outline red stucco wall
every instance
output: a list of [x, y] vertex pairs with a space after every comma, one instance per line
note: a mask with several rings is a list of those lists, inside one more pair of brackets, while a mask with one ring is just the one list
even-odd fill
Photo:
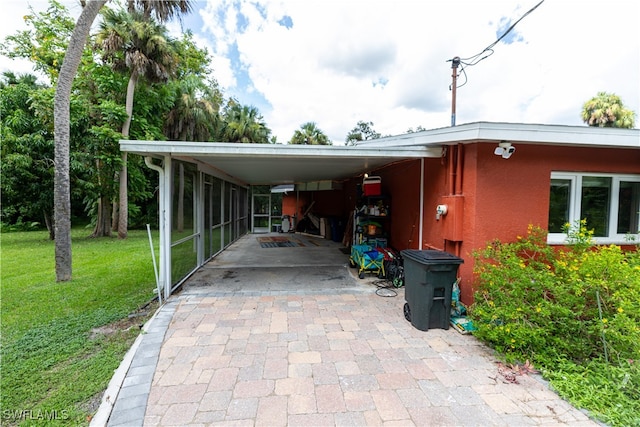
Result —
[[[460, 256], [466, 261], [460, 268], [462, 299], [467, 304], [471, 303], [473, 292], [473, 250], [484, 247], [490, 240], [514, 241], [517, 236], [526, 234], [529, 223], [546, 229], [548, 220], [550, 176], [552, 171], [568, 171], [640, 174], [640, 150], [564, 147], [541, 145], [514, 144], [516, 152], [509, 160], [493, 154], [495, 144], [464, 144], [461, 159], [460, 195], [464, 198], [462, 225], [462, 241], [458, 247], [456, 243], [445, 239], [446, 221], [452, 221], [451, 213], [437, 221], [435, 209], [450, 192], [449, 182], [456, 178], [449, 169], [448, 158], [424, 160], [424, 185], [425, 189], [422, 243], [423, 249], [433, 248], [442, 249]], [[393, 219], [391, 243], [397, 249], [418, 248], [418, 238], [408, 239], [409, 233], [418, 227], [420, 161], [415, 161], [409, 165], [403, 164], [390, 167], [374, 172], [382, 177], [384, 189], [393, 197]]]
[[477, 245], [495, 238], [503, 240], [513, 240], [516, 235], [525, 233], [529, 224], [537, 225], [543, 228], [547, 228], [548, 220], [550, 176], [553, 171], [619, 173], [640, 173], [640, 150], [611, 150], [592, 148], [572, 148], [517, 144], [517, 151], [509, 160], [493, 154], [493, 145], [489, 144], [473, 145], [477, 153], [476, 171], [477, 179], [475, 188], [468, 189], [476, 194], [474, 235]]
[[[464, 261], [460, 268], [462, 301], [468, 305], [473, 301], [473, 250], [484, 247], [490, 240], [514, 241], [518, 235], [525, 235], [530, 224], [547, 228], [550, 179], [551, 171], [619, 173], [640, 174], [640, 150], [579, 147], [564, 147], [513, 143], [517, 150], [510, 159], [504, 159], [493, 154], [496, 145], [492, 143], [472, 143], [449, 148], [446, 158], [424, 158], [424, 199], [423, 234], [419, 236], [420, 188], [421, 160], [403, 161], [369, 173], [382, 177], [382, 191], [391, 198], [391, 214], [390, 246], [398, 250], [424, 248], [434, 248], [448, 251], [462, 257]], [[323, 216], [341, 216], [346, 220], [355, 206], [357, 187], [363, 177], [358, 177], [344, 183], [343, 191], [323, 191], [312, 193], [300, 193], [300, 205], [306, 205], [316, 199], [315, 212]], [[443, 203], [443, 198], [453, 192], [463, 199], [462, 211], [449, 212], [446, 216], [436, 221], [436, 205]], [[458, 218], [461, 222], [460, 242], [444, 239], [452, 235], [445, 230]], [[284, 202], [283, 212], [290, 215], [295, 209], [295, 195], [290, 195]], [[448, 155], [461, 160], [460, 169], [451, 170]], [[455, 153], [461, 146], [462, 152], [459, 158]]]
[[390, 226], [389, 239], [389, 246], [400, 250], [408, 248], [416, 248], [419, 237], [418, 231], [420, 206], [419, 205], [420, 197], [419, 192], [420, 160], [401, 162], [373, 172], [382, 178], [382, 193], [390, 197], [390, 213], [389, 222]]

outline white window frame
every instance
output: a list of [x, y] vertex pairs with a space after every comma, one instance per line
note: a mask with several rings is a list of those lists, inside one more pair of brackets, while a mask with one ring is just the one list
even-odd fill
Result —
[[[596, 177], [611, 178], [611, 192], [608, 231], [609, 229], [609, 235], [605, 237], [594, 237], [593, 239], [595, 244], [629, 244], [628, 235], [617, 233], [617, 225], [619, 205], [619, 198], [620, 182], [640, 182], [640, 175], [620, 174], [596, 173], [560, 172], [551, 172], [551, 179], [570, 180], [569, 211], [569, 223], [573, 226], [580, 218], [581, 207], [582, 181], [583, 177]], [[548, 244], [567, 244], [567, 233], [548, 233], [547, 240]], [[639, 236], [635, 234], [637, 240]]]

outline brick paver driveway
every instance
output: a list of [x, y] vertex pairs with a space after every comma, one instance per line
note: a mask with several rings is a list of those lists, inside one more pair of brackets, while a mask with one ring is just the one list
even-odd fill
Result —
[[562, 400], [536, 379], [520, 375], [514, 383], [501, 376], [491, 352], [472, 337], [451, 330], [418, 331], [402, 315], [402, 293], [396, 298], [383, 298], [371, 293], [325, 295], [229, 297], [181, 296], [163, 342], [148, 401], [143, 425], [263, 425], [267, 426], [304, 425], [465, 425], [595, 425], [584, 414]]

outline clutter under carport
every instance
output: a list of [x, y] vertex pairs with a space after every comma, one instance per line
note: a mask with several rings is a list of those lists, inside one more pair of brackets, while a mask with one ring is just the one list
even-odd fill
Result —
[[376, 274], [381, 278], [386, 277], [385, 261], [389, 261], [393, 256], [394, 250], [388, 247], [390, 222], [390, 198], [382, 193], [381, 178], [376, 176], [372, 177], [365, 176], [360, 187], [355, 208], [349, 220], [347, 227], [350, 232], [350, 242], [351, 249], [350, 264], [354, 267], [358, 267], [358, 275], [362, 280], [367, 272]]

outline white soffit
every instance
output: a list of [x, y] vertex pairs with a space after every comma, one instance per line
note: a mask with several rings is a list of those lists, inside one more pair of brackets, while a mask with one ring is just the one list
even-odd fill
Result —
[[174, 158], [198, 163], [203, 170], [210, 169], [214, 174], [246, 184], [261, 185], [272, 185], [329, 180], [343, 180], [371, 172], [386, 165], [398, 162], [429, 157], [441, 157], [442, 147], [382, 147], [326, 146], [262, 144], [164, 141], [138, 141], [120, 140], [120, 149], [126, 152], [163, 159], [167, 155]]

